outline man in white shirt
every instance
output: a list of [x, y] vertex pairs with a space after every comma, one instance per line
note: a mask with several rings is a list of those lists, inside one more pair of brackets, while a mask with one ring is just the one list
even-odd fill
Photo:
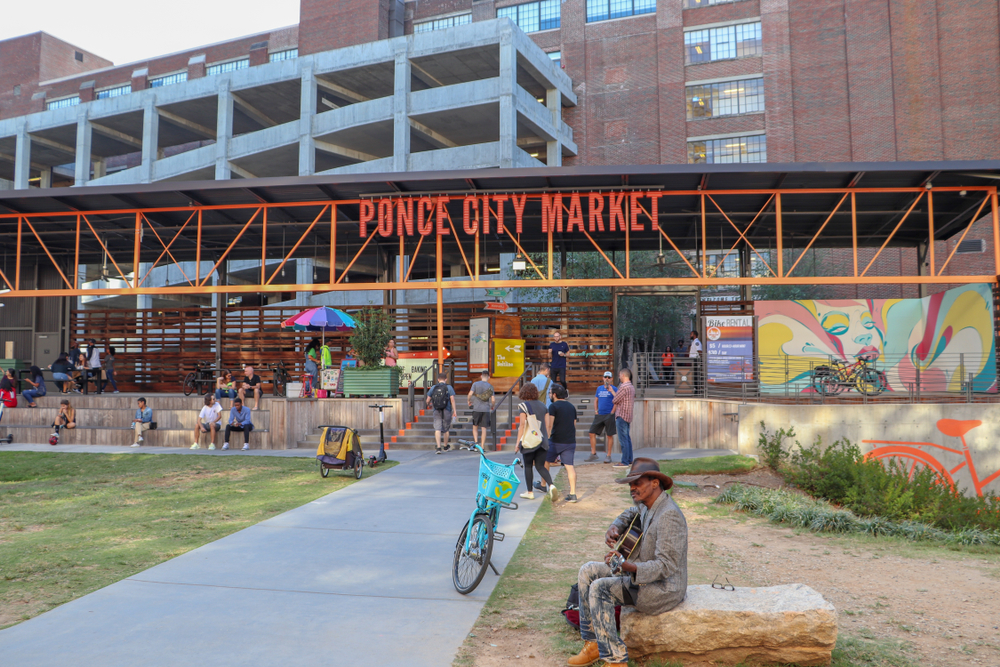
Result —
[[85, 392], [87, 388], [86, 379], [93, 378], [95, 383], [96, 393], [102, 393], [101, 371], [102, 367], [101, 355], [95, 339], [90, 339], [89, 342], [86, 359], [88, 368], [88, 378], [85, 378]]
[[220, 427], [222, 410], [221, 405], [216, 400], [214, 394], [205, 394], [204, 405], [200, 412], [194, 433], [194, 442], [190, 449], [200, 449], [199, 441], [201, 433], [211, 433], [211, 440], [208, 450], [216, 450], [215, 441], [216, 435]]
[[701, 361], [702, 345], [699, 339], [697, 331], [691, 331], [690, 336], [690, 343], [688, 353], [688, 357], [692, 359], [692, 369], [694, 377], [694, 389], [696, 392], [700, 390], [702, 379], [702, 365]]

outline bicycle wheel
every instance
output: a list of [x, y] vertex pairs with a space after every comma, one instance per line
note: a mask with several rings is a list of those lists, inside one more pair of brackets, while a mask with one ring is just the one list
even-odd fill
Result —
[[469, 541], [469, 550], [465, 552], [466, 536], [469, 530], [469, 523], [464, 527], [457, 541], [453, 561], [453, 583], [457, 591], [463, 595], [472, 592], [482, 580], [489, 565], [493, 547], [493, 525], [487, 514], [481, 513], [476, 515], [471, 524], [472, 528], [471, 537]]
[[196, 373], [192, 372], [185, 377], [183, 384], [183, 392], [185, 396], [190, 396], [196, 389]]
[[811, 384], [814, 391], [819, 394], [831, 394], [836, 392], [836, 383], [829, 366], [819, 366], [813, 371]]
[[359, 480], [362, 478], [364, 467], [364, 458], [356, 455], [353, 468], [355, 477]]
[[857, 373], [855, 380], [855, 386], [859, 392], [866, 395], [873, 396], [880, 394], [884, 389], [883, 381], [878, 371], [866, 368]]

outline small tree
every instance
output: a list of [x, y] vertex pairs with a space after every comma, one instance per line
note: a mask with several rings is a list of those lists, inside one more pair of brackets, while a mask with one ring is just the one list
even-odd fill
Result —
[[377, 368], [382, 366], [385, 351], [391, 336], [394, 321], [391, 315], [379, 308], [365, 308], [354, 316], [357, 325], [350, 337], [350, 341], [357, 357], [363, 363], [365, 368]]

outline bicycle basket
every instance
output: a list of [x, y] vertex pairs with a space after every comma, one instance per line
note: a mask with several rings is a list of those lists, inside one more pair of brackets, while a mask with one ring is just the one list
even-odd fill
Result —
[[479, 490], [488, 500], [504, 503], [509, 503], [513, 496], [520, 482], [514, 471], [514, 465], [504, 465], [493, 462], [481, 455], [480, 461]]

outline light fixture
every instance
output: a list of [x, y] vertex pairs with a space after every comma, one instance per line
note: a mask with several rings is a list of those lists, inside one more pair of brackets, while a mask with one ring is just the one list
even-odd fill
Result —
[[513, 271], [518, 272], [526, 270], [527, 263], [525, 257], [524, 259], [519, 252], [512, 261], [511, 268]]
[[967, 191], [965, 190], [961, 190], [959, 193], [959, 195], [963, 197], [967, 195]]

